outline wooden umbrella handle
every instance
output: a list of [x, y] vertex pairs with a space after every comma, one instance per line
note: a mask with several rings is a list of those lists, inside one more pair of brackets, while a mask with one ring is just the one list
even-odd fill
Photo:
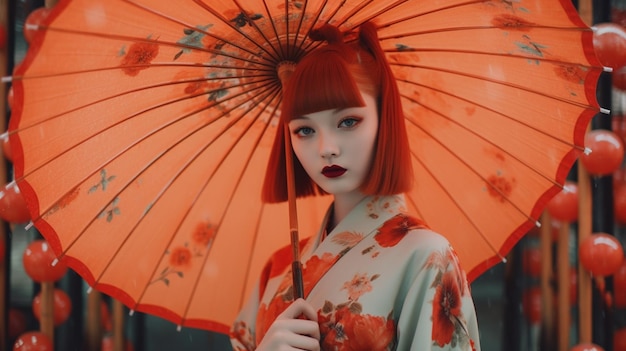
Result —
[[40, 299], [40, 331], [44, 334], [49, 337], [52, 342], [54, 342], [54, 282], [42, 282], [41, 284]]

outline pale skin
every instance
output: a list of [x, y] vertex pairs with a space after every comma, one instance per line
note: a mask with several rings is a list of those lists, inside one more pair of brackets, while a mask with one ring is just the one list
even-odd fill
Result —
[[[359, 190], [370, 170], [376, 141], [378, 126], [378, 116], [376, 100], [373, 96], [361, 91], [366, 106], [343, 109], [326, 110], [299, 117], [289, 122], [293, 150], [308, 175], [323, 189], [334, 197], [333, 220], [329, 226], [334, 228], [366, 195]], [[298, 299], [276, 318], [261, 342], [256, 351], [276, 351], [297, 350], [320, 351], [320, 334], [316, 310], [303, 299]], [[335, 173], [327, 173], [330, 166], [335, 166]]]

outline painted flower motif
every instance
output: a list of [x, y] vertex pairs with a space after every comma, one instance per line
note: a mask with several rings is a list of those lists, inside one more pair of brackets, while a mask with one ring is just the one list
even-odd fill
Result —
[[405, 236], [409, 231], [414, 229], [425, 228], [424, 223], [412, 217], [401, 214], [399, 214], [385, 222], [374, 236], [375, 239], [381, 247], [392, 247], [398, 244]]
[[197, 224], [196, 228], [192, 234], [192, 242], [202, 247], [207, 247], [211, 243], [214, 238], [216, 232], [212, 224], [207, 222]]
[[182, 269], [186, 269], [191, 267], [192, 252], [186, 247], [175, 247], [169, 254], [169, 262], [171, 266]]
[[497, 199], [501, 202], [505, 202], [507, 198], [511, 195], [512, 191], [515, 186], [515, 178], [507, 179], [506, 177], [499, 175], [491, 175], [487, 180], [487, 190], [491, 196]]
[[524, 32], [529, 31], [534, 24], [523, 19], [523, 18], [513, 15], [506, 14], [502, 14], [497, 16], [492, 19], [492, 23], [495, 27], [503, 29], [515, 30], [524, 31]]
[[314, 286], [319, 280], [337, 260], [339, 257], [334, 255], [330, 253], [324, 253], [320, 258], [316, 255], [313, 256], [303, 264], [303, 276], [304, 294], [307, 295], [311, 291]]
[[349, 351], [366, 350], [381, 351], [388, 350], [390, 345], [393, 341], [395, 330], [395, 326], [392, 319], [366, 314], [361, 314], [361, 309], [360, 305], [352, 303], [342, 304], [335, 307], [328, 301], [323, 308], [318, 313], [318, 322], [320, 325], [321, 343], [324, 350], [344, 350]]
[[376, 274], [369, 278], [367, 274], [356, 274], [352, 279], [352, 280], [344, 283], [341, 290], [348, 290], [348, 298], [353, 301], [359, 300], [359, 297], [368, 292], [372, 291], [372, 286], [371, 282], [380, 276]]
[[256, 341], [258, 345], [265, 335], [270, 326], [281, 313], [293, 302], [293, 298], [288, 298], [284, 295], [276, 295], [268, 305], [262, 303], [259, 308], [257, 316], [257, 322]]
[[252, 334], [250, 329], [244, 321], [236, 321], [233, 326], [230, 332], [230, 337], [238, 341], [248, 350], [253, 350], [256, 346], [254, 342]]
[[137, 76], [140, 71], [149, 68], [149, 65], [159, 52], [159, 45], [155, 42], [138, 42], [133, 44], [132, 44], [124, 56], [121, 63], [122, 71], [129, 76]]
[[433, 324], [432, 337], [434, 342], [441, 347], [451, 343], [455, 332], [457, 328], [457, 324], [460, 319], [461, 311], [461, 292], [454, 271], [444, 273], [444, 274], [434, 296], [433, 307]]

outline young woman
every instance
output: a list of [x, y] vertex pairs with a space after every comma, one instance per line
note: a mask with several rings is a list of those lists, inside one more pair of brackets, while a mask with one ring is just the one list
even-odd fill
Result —
[[263, 200], [267, 202], [287, 201], [283, 123], [288, 124], [293, 154], [297, 196], [332, 195], [334, 200], [316, 236], [302, 242], [304, 298], [294, 301], [290, 269], [291, 253], [289, 248], [276, 252], [265, 267], [258, 287], [233, 326], [231, 339], [234, 350], [480, 350], [474, 307], [467, 281], [455, 253], [444, 237], [428, 229], [427, 224], [406, 213], [403, 195], [412, 186], [411, 160], [398, 89], [377, 37], [375, 26], [368, 23], [361, 27], [358, 41], [349, 44], [343, 43], [342, 36], [335, 27], [325, 26], [311, 34], [314, 39], [329, 42], [301, 59], [285, 88], [280, 124], [265, 180]]

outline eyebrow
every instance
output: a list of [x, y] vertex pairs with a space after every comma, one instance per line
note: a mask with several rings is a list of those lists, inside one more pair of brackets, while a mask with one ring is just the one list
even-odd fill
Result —
[[[294, 117], [290, 120], [295, 120], [310, 119], [307, 115], [302, 115]], [[346, 110], [351, 108], [353, 107], [346, 107], [344, 108], [335, 108], [333, 111], [333, 113], [337, 113], [343, 110]]]

